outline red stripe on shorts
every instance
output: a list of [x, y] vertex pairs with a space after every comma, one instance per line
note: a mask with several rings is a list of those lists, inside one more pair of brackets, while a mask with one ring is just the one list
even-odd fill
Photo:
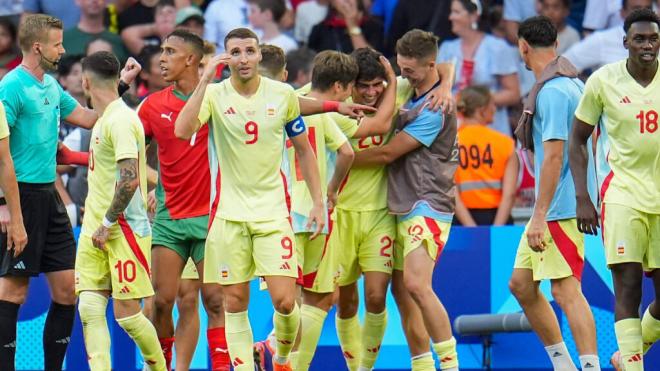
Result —
[[560, 252], [571, 269], [574, 277], [581, 281], [584, 264], [584, 260], [578, 253], [578, 247], [562, 229], [558, 221], [551, 221], [547, 223], [549, 231], [554, 241]]
[[221, 187], [221, 170], [219, 164], [218, 166], [216, 180], [216, 186], [215, 184], [216, 192], [215, 197], [211, 205], [210, 215], [209, 216], [208, 229], [210, 230], [211, 226], [216, 215], [220, 197]]
[[[331, 218], [331, 213], [332, 215], [333, 210], [329, 210], [327, 215], [328, 225], [328, 234], [325, 236], [324, 247], [322, 254], [321, 261], [325, 256], [327, 251], [328, 245], [333, 228], [333, 222]], [[312, 287], [318, 273], [318, 271], [314, 271], [302, 277], [302, 286], [305, 288], [310, 288]]]
[[118, 219], [118, 223], [123, 234], [131, 250], [140, 264], [144, 268], [148, 275], [150, 275], [149, 265], [146, 258], [142, 252], [133, 232], [129, 224], [125, 219], [123, 215], [120, 215]]
[[285, 199], [288, 213], [290, 214], [291, 212], [291, 200], [290, 195], [288, 191], [288, 183], [285, 175], [283, 171], [281, 170], [280, 169], [280, 173], [284, 189]]
[[437, 247], [437, 253], [436, 262], [438, 261], [441, 254], [444, 248], [444, 244], [440, 238], [442, 233], [441, 229], [438, 225], [436, 220], [428, 217], [424, 217], [425, 222], [429, 230], [432, 234]]

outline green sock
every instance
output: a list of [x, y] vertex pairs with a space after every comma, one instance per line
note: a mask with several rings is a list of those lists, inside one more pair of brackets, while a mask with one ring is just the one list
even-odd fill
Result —
[[637, 318], [631, 318], [618, 321], [615, 324], [615, 332], [618, 345], [621, 356], [621, 362], [625, 365], [624, 367], [626, 371], [644, 371], [643, 360], [642, 331], [641, 319]]
[[411, 371], [435, 371], [436, 369], [435, 365], [435, 361], [431, 352], [425, 353], [411, 358]]
[[121, 318], [117, 319], [118, 324], [122, 327], [133, 340], [139, 348], [146, 365], [152, 370], [163, 371], [167, 369], [163, 353], [155, 328], [142, 312], [138, 313], [129, 317]]
[[650, 348], [654, 343], [660, 339], [660, 320], [653, 317], [650, 313], [649, 308], [647, 308], [643, 316], [641, 323], [642, 331], [643, 349], [643, 353], [646, 354]]
[[327, 316], [327, 312], [313, 306], [303, 304], [301, 310], [302, 324], [301, 339], [298, 351], [298, 358], [297, 363], [292, 363], [295, 367], [296, 371], [304, 371], [308, 370], [316, 350], [317, 346], [322, 330], [325, 319]]
[[387, 325], [387, 312], [386, 308], [383, 312], [376, 314], [368, 312], [366, 313], [361, 335], [362, 341], [362, 350], [360, 360], [360, 366], [367, 369], [372, 369], [377, 359], [383, 338]]
[[300, 309], [296, 303], [291, 313], [287, 314], [282, 314], [277, 311], [274, 312], [273, 319], [275, 334], [277, 340], [275, 360], [277, 364], [286, 364], [290, 353], [293, 347], [298, 331], [300, 324]]
[[247, 311], [235, 313], [225, 312], [225, 334], [228, 346], [229, 353], [232, 365], [235, 371], [254, 371], [253, 342], [253, 335]]
[[342, 319], [336, 316], [336, 328], [339, 341], [347, 366], [350, 371], [354, 371], [358, 369], [359, 364], [360, 346], [361, 339], [360, 338], [360, 323], [357, 315], [347, 319]]
[[456, 341], [454, 337], [450, 338], [452, 339], [438, 343], [433, 344], [432, 346], [440, 361], [440, 367], [442, 370], [454, 368], [458, 368], [458, 358], [456, 348]]

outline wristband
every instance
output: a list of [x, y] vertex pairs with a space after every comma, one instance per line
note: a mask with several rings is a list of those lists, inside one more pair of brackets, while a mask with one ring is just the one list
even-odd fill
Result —
[[119, 96], [121, 96], [130, 88], [129, 84], [125, 83], [124, 81], [120, 80], [118, 86], [118, 92]]
[[111, 222], [104, 216], [102, 223], [102, 225], [106, 228], [110, 228], [116, 224], [116, 222]]
[[6, 201], [5, 197], [0, 196], [0, 206], [3, 206], [7, 204]]
[[324, 101], [322, 106], [323, 108], [323, 112], [338, 112], [339, 108], [340, 102], [336, 101]]

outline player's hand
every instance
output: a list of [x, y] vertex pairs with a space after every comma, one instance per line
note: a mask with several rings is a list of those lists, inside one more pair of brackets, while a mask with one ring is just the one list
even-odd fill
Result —
[[105, 245], [108, 239], [109, 235], [109, 229], [102, 225], [100, 225], [97, 230], [93, 233], [92, 238], [93, 246], [100, 249], [104, 251], [107, 251]]
[[149, 213], [155, 213], [156, 207], [156, 202], [155, 189], [148, 193], [148, 204], [147, 202], [148, 209], [147, 209]]
[[445, 88], [441, 85], [429, 92], [429, 93], [425, 99], [427, 103], [427, 108], [436, 113], [439, 110], [444, 113], [449, 114], [454, 113], [456, 107], [455, 100], [450, 88]]
[[131, 84], [135, 79], [141, 71], [142, 67], [135, 58], [129, 57], [124, 67], [120, 73], [120, 80], [127, 84]]
[[327, 195], [327, 206], [328, 210], [333, 210], [337, 204], [338, 194], [337, 190], [328, 188]]
[[226, 64], [230, 61], [231, 57], [228, 53], [223, 53], [213, 57], [207, 64], [204, 69], [200, 82], [209, 83], [213, 81], [215, 77], [218, 66], [222, 64]]
[[314, 239], [322, 232], [325, 225], [325, 218], [327, 214], [323, 204], [318, 204], [311, 209], [306, 228], [308, 230], [315, 226], [315, 229], [310, 237], [310, 241]]
[[386, 57], [380, 55], [379, 60], [381, 64], [384, 68], [385, 70], [386, 80], [390, 83], [395, 82], [396, 80], [396, 74], [390, 62]]
[[0, 229], [2, 233], [6, 233], [7, 232], [7, 228], [10, 222], [10, 214], [7, 205], [0, 205]]
[[377, 109], [374, 107], [352, 103], [340, 102], [338, 108], [337, 112], [345, 116], [348, 116], [352, 118], [360, 118], [364, 116], [366, 112], [375, 112]]
[[589, 197], [577, 197], [577, 208], [576, 212], [577, 224], [578, 230], [583, 233], [593, 235], [598, 235], [599, 221], [598, 214], [594, 206]]
[[528, 244], [533, 251], [538, 252], [543, 252], [546, 248], [545, 236], [545, 232], [547, 225], [544, 220], [533, 216], [531, 220], [526, 234], [527, 238]]
[[14, 218], [7, 226], [6, 230], [7, 234], [7, 249], [10, 250], [13, 248], [13, 256], [16, 257], [21, 254], [27, 244], [28, 239], [24, 225], [22, 219], [18, 218]]

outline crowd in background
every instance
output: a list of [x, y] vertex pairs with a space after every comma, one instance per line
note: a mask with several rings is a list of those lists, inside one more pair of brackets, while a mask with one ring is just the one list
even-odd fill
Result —
[[[463, 225], [504, 224], [512, 222], [512, 209], [529, 210], [534, 203], [533, 155], [517, 147], [512, 133], [521, 110], [521, 99], [531, 90], [535, 76], [526, 69], [517, 52], [517, 24], [526, 18], [538, 14], [548, 16], [558, 29], [559, 53], [571, 61], [585, 77], [602, 65], [626, 58], [627, 53], [623, 46], [623, 18], [633, 10], [642, 7], [658, 7], [659, 0], [295, 0], [0, 0], [0, 77], [20, 64], [21, 54], [17, 44], [17, 25], [26, 13], [47, 13], [63, 20], [66, 55], [59, 63], [58, 81], [81, 104], [85, 101], [81, 84], [81, 58], [102, 49], [112, 51], [122, 63], [131, 55], [143, 65], [138, 81], [124, 97], [134, 107], [146, 96], [167, 86], [161, 75], [159, 63], [161, 40], [176, 28], [184, 27], [198, 34], [216, 46], [217, 53], [224, 52], [223, 40], [228, 31], [238, 27], [249, 27], [259, 35], [261, 43], [282, 47], [287, 57], [288, 83], [298, 88], [310, 82], [312, 60], [318, 51], [333, 49], [348, 53], [360, 47], [371, 47], [394, 59], [394, 43], [408, 30], [418, 28], [434, 32], [441, 39], [437, 62], [451, 62], [455, 68], [455, 91], [459, 117], [459, 168], [456, 178], [458, 188], [456, 222]], [[86, 192], [86, 168], [59, 166], [58, 187], [74, 225], [81, 220]], [[61, 123], [60, 139], [73, 150], [87, 151], [90, 132]], [[228, 71], [218, 73], [219, 80], [227, 76]]]

